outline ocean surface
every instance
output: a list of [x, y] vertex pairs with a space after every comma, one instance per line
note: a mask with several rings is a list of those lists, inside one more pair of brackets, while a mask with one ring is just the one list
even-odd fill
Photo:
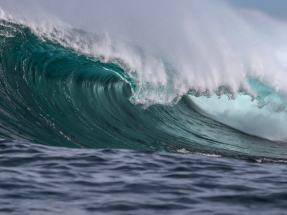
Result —
[[[68, 2], [30, 1], [18, 8], [14, 0], [9, 3], [0, 0], [0, 200], [0, 213], [21, 214], [209, 214], [284, 214], [286, 207], [286, 178], [285, 174], [287, 158], [287, 66], [286, 59], [287, 23], [252, 10], [238, 10], [220, 1], [170, 1], [164, 4], [161, 0], [153, 3], [148, 1], [133, 3], [125, 1], [96, 1], [86, 2], [74, 1], [67, 11], [57, 11], [60, 5]], [[88, 12], [93, 7], [93, 14]]]
[[74, 149], [44, 146], [14, 141], [1, 140], [0, 145], [1, 154], [0, 159], [1, 166], [0, 177], [0, 214], [152, 214], [285, 214], [287, 208], [286, 203], [287, 197], [286, 192], [287, 186], [286, 165], [273, 163], [262, 163], [264, 159], [254, 162], [223, 158], [213, 155], [180, 154], [149, 151], [142, 151], [107, 149]]

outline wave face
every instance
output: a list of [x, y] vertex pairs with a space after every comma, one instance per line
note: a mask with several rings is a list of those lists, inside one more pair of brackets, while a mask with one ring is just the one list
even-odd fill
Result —
[[[277, 60], [268, 65], [263, 55], [257, 55], [257, 64], [250, 60], [247, 54], [242, 61], [241, 57], [246, 51], [228, 55], [222, 59], [218, 58], [227, 50], [237, 51], [238, 47], [231, 47], [232, 42], [224, 39], [219, 43], [228, 42], [225, 50], [216, 51], [217, 44], [207, 56], [203, 53], [198, 56], [193, 54], [197, 63], [191, 68], [189, 62], [183, 63], [182, 59], [175, 62], [183, 53], [175, 51], [175, 56], [160, 54], [165, 50], [150, 53], [141, 41], [136, 45], [125, 42], [106, 33], [92, 33], [65, 25], [57, 26], [50, 23], [32, 24], [25, 20], [16, 19], [2, 11], [0, 25], [0, 137], [51, 145], [80, 148], [115, 148], [145, 150], [156, 150], [172, 152], [210, 154], [217, 156], [228, 156], [242, 158], [250, 156], [280, 158], [287, 158], [286, 149], [287, 134], [286, 129], [287, 114], [285, 89], [279, 79], [269, 79], [269, 70], [277, 68], [278, 77], [284, 77], [284, 65], [278, 64]], [[203, 56], [210, 58], [209, 64], [204, 66]], [[208, 50], [197, 44], [196, 50]], [[235, 73], [227, 73], [232, 67]], [[213, 39], [208, 42], [218, 41]], [[225, 67], [224, 71], [218, 70]]]

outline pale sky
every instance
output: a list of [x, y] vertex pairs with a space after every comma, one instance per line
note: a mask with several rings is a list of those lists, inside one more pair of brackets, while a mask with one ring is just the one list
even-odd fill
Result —
[[234, 7], [240, 8], [244, 8], [257, 10], [267, 14], [276, 18], [287, 20], [287, 1], [285, 0], [238, 0], [222, 0], [228, 3]]
[[[228, 0], [217, 0], [218, 1], [222, 1], [226, 2], [233, 7], [238, 8], [242, 8], [258, 10], [274, 17], [282, 19], [287, 19], [287, 1], [285, 0]], [[52, 8], [57, 11], [65, 10], [65, 8], [68, 8], [75, 3], [81, 2], [82, 4], [89, 3], [89, 4], [99, 2], [101, 1], [81, 0], [71, 0], [67, 1], [49, 0], [44, 0], [40, 1], [36, 0], [27, 0], [23, 1], [15, 0], [0, 0], [0, 7], [6, 8], [9, 7], [9, 9], [14, 7], [16, 11], [20, 8], [28, 8], [30, 4], [35, 3], [36, 1], [37, 5], [42, 5], [43, 7]], [[127, 5], [129, 1], [122, 1], [120, 1]], [[155, 4], [160, 1], [154, 1]]]

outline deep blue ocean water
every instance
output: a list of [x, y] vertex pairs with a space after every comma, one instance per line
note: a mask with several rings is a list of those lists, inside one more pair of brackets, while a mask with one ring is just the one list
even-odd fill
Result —
[[101, 150], [87, 149], [73, 149], [44, 146], [14, 141], [1, 140], [0, 145], [0, 214], [132, 214], [269, 214], [286, 214], [287, 186], [286, 165], [273, 163], [259, 163], [226, 158], [209, 157], [201, 155], [108, 149]]

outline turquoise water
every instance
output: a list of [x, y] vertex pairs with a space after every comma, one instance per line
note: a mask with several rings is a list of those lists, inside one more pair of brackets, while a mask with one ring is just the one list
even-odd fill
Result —
[[[216, 96], [203, 95], [199, 96], [192, 89], [172, 104], [156, 104], [146, 105], [134, 102], [136, 97], [142, 96], [144, 90], [149, 91], [148, 84], [143, 89], [134, 75], [129, 75], [120, 61], [107, 61], [79, 52], [43, 35], [39, 36], [35, 30], [25, 25], [7, 19], [1, 20], [0, 27], [1, 34], [0, 103], [1, 137], [54, 146], [60, 146], [76, 148], [105, 148], [183, 152], [204, 153], [235, 157], [262, 157], [278, 159], [286, 158], [286, 147], [284, 141], [271, 141], [253, 132], [247, 132], [239, 127], [229, 123], [234, 121], [234, 114], [230, 110], [240, 113], [236, 106], [232, 106], [233, 102], [246, 106], [245, 111], [251, 106], [253, 111], [266, 110], [266, 114], [258, 117], [265, 117], [273, 111], [280, 114], [280, 118], [286, 112], [284, 96], [278, 92], [254, 79], [250, 79], [249, 84], [255, 95], [242, 90], [237, 97], [230, 98], [230, 90], [224, 87], [220, 88]], [[268, 107], [268, 97], [279, 100], [279, 104], [273, 102], [273, 108], [263, 109]], [[83, 35], [88, 34], [75, 29], [71, 33]], [[241, 117], [250, 118], [255, 121], [252, 117], [243, 115]], [[98, 38], [91, 33], [90, 37]], [[243, 98], [247, 98], [248, 102], [244, 102]], [[69, 40], [65, 36], [62, 40]], [[285, 120], [283, 118], [283, 132]], [[268, 126], [268, 119], [264, 124]]]

